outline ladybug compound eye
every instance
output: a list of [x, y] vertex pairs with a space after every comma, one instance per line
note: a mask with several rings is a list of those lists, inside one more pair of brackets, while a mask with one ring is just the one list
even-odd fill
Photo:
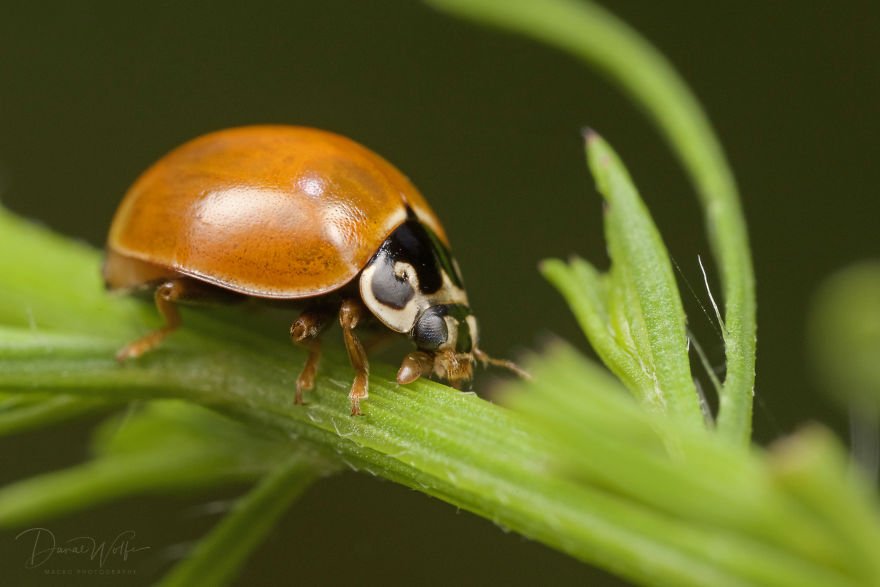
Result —
[[440, 305], [431, 307], [425, 310], [418, 319], [412, 333], [412, 338], [419, 348], [427, 350], [436, 350], [442, 345], [447, 342], [449, 335], [446, 319], [446, 306]]
[[420, 349], [427, 350], [450, 350], [458, 353], [471, 354], [476, 345], [477, 333], [477, 327], [476, 320], [467, 306], [456, 304], [439, 304], [430, 307], [420, 314], [410, 336]]

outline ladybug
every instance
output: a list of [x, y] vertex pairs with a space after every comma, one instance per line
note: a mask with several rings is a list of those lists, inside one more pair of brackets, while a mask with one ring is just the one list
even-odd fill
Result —
[[120, 361], [136, 358], [155, 348], [181, 324], [177, 303], [206, 299], [253, 298], [286, 301], [302, 309], [289, 331], [293, 342], [308, 349], [308, 357], [296, 383], [295, 403], [302, 403], [303, 392], [313, 388], [320, 355], [320, 334], [337, 317], [355, 376], [349, 395], [352, 415], [361, 415], [360, 402], [368, 397], [369, 362], [357, 328], [373, 323], [410, 338], [417, 348], [404, 357], [397, 375], [398, 384], [407, 384], [431, 373], [458, 388], [471, 382], [475, 362], [498, 365], [523, 374], [512, 362], [491, 358], [478, 347], [478, 324], [470, 308], [462, 277], [442, 225], [422, 195], [400, 171], [372, 151], [348, 138], [318, 129], [279, 125], [260, 125], [221, 130], [191, 140], [160, 159], [136, 180], [121, 202], [110, 227], [103, 276], [108, 289], [127, 292], [153, 290], [156, 307], [166, 322], [162, 327], [123, 347], [116, 355]]

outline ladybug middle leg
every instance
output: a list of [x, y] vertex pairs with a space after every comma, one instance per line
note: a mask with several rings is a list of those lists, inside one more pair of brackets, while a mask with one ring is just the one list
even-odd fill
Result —
[[319, 306], [310, 306], [304, 310], [291, 326], [290, 333], [291, 339], [294, 343], [307, 349], [309, 353], [305, 364], [297, 380], [296, 387], [295, 404], [303, 404], [303, 392], [313, 389], [321, 352], [320, 334], [328, 324], [336, 309]]
[[355, 334], [354, 330], [364, 315], [365, 309], [360, 301], [352, 299], [347, 299], [342, 302], [339, 312], [339, 319], [343, 332], [345, 345], [351, 363], [355, 371], [355, 377], [349, 395], [351, 403], [351, 415], [361, 415], [360, 401], [368, 397], [368, 387], [369, 365], [365, 349]]

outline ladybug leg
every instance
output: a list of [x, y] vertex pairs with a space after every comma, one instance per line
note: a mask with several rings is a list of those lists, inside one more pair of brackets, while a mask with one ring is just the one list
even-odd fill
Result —
[[116, 353], [116, 360], [122, 362], [129, 359], [137, 358], [158, 346], [166, 337], [180, 326], [181, 322], [180, 315], [175, 303], [192, 292], [193, 288], [189, 280], [183, 279], [173, 279], [161, 283], [154, 291], [155, 304], [165, 323], [162, 327], [126, 345]]
[[309, 307], [301, 313], [295, 322], [291, 325], [290, 334], [292, 342], [308, 350], [309, 354], [305, 364], [297, 379], [296, 387], [295, 404], [303, 404], [303, 392], [313, 389], [314, 382], [321, 353], [321, 345], [319, 336], [328, 323], [332, 313], [325, 308]]
[[368, 397], [368, 384], [369, 366], [366, 351], [354, 332], [366, 309], [358, 300], [346, 299], [342, 304], [339, 310], [339, 321], [343, 331], [345, 345], [351, 363], [355, 371], [355, 377], [349, 395], [351, 403], [351, 415], [361, 415], [360, 401]]
[[433, 371], [434, 365], [434, 357], [423, 351], [415, 351], [406, 355], [403, 360], [397, 374], [397, 380], [398, 384], [403, 385], [409, 384], [423, 376], [429, 375]]

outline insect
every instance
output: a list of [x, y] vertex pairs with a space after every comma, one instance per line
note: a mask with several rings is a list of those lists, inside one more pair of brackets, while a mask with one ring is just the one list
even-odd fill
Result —
[[286, 301], [303, 309], [290, 328], [291, 340], [309, 351], [296, 383], [295, 403], [302, 403], [304, 392], [313, 388], [321, 351], [320, 334], [336, 318], [342, 328], [344, 343], [355, 374], [349, 395], [352, 416], [361, 414], [361, 401], [368, 397], [369, 362], [358, 328], [372, 324], [409, 337], [417, 349], [403, 357], [396, 380], [405, 385], [431, 373], [459, 388], [471, 381], [475, 362], [498, 365], [523, 374], [513, 362], [491, 358], [478, 347], [478, 324], [470, 309], [463, 281], [442, 225], [421, 194], [400, 171], [369, 149], [340, 135], [312, 128], [279, 125], [241, 127], [210, 133], [181, 145], [146, 170], [128, 190], [116, 213], [109, 232], [103, 276], [109, 290], [151, 291], [165, 325], [121, 348], [116, 357], [121, 361], [136, 358], [155, 348], [182, 323], [177, 303], [232, 295]]

